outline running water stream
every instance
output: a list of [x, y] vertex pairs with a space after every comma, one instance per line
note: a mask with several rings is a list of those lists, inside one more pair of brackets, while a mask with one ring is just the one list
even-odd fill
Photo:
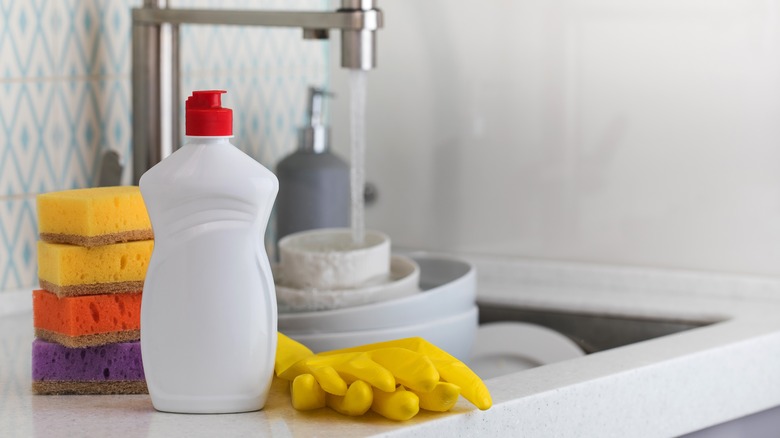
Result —
[[350, 71], [350, 126], [351, 168], [350, 175], [351, 197], [351, 220], [352, 240], [354, 245], [359, 246], [364, 243], [365, 235], [364, 200], [365, 174], [365, 145], [366, 141], [365, 124], [366, 96], [366, 71], [355, 69]]

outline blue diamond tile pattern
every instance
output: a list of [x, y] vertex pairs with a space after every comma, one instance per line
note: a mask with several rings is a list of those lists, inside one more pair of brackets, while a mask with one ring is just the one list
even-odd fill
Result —
[[[109, 149], [117, 151], [125, 164], [132, 162], [131, 83], [131, 8], [139, 6], [142, 0], [0, 0], [0, 120], [0, 291], [32, 287], [37, 283], [35, 197], [38, 193], [91, 186], [95, 183], [100, 154]], [[297, 145], [297, 130], [304, 121], [306, 90], [309, 85], [325, 86], [328, 76], [329, 42], [303, 40], [300, 30], [243, 27], [186, 25], [181, 27], [181, 94], [185, 97], [194, 89], [227, 89], [225, 105], [234, 108], [234, 144], [269, 168]], [[170, 0], [171, 7], [204, 8], [325, 10], [331, 6], [328, 0]], [[127, 170], [122, 180], [129, 184], [130, 176]]]

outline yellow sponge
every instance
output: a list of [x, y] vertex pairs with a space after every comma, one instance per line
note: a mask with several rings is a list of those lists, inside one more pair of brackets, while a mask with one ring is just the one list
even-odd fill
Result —
[[61, 297], [66, 296], [130, 292], [140, 292], [142, 288], [154, 244], [153, 240], [145, 240], [107, 245], [90, 248], [72, 245], [43, 242], [38, 241], [38, 274], [41, 287]]
[[79, 189], [55, 192], [37, 195], [37, 211], [41, 239], [48, 242], [67, 243], [90, 247], [120, 242], [153, 239], [150, 220], [139, 189], [136, 185]]

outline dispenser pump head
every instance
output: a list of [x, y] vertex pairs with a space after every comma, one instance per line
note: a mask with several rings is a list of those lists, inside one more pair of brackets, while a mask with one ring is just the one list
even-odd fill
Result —
[[193, 91], [192, 95], [188, 98], [185, 105], [186, 111], [186, 124], [185, 133], [189, 136], [232, 136], [233, 131], [232, 114], [232, 109], [221, 107], [221, 95], [227, 92], [223, 90], [203, 90], [201, 91]]
[[326, 152], [329, 148], [329, 141], [330, 133], [328, 127], [324, 125], [324, 99], [327, 97], [333, 97], [333, 94], [326, 91], [326, 90], [310, 86], [308, 98], [308, 123], [306, 127], [301, 130], [301, 138], [300, 149], [308, 152], [321, 153]]

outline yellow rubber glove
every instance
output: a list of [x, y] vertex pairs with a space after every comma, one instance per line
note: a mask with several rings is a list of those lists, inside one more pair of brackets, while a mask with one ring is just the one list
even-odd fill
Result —
[[[409, 338], [314, 354], [303, 345], [279, 333], [279, 341], [275, 366], [277, 376], [294, 382], [300, 376], [305, 376], [297, 386], [291, 384], [293, 405], [314, 409], [323, 405], [322, 399], [324, 395], [326, 405], [345, 415], [362, 415], [370, 405], [372, 410], [388, 418], [399, 420], [411, 418], [421, 408], [432, 411], [445, 412], [454, 406], [461, 390], [465, 398], [484, 411], [492, 405], [490, 394], [481, 379], [463, 363], [434, 345], [421, 338]], [[408, 394], [391, 395], [402, 391]], [[396, 389], [396, 382], [404, 385]], [[312, 379], [319, 384], [314, 385]]]
[[322, 354], [314, 355], [309, 349], [279, 332], [275, 370], [278, 377], [291, 381], [300, 374], [312, 374], [327, 393], [342, 396], [346, 394], [347, 384], [361, 380], [386, 392], [395, 392], [396, 383], [402, 384], [413, 390], [421, 392], [430, 392], [440, 380], [439, 374], [431, 360], [423, 355], [404, 348], [385, 348], [368, 351], [339, 354]]
[[489, 391], [477, 374], [468, 368], [464, 363], [422, 338], [418, 337], [414, 337], [365, 345], [356, 347], [320, 353], [321, 356], [336, 355], [348, 353], [363, 352], [388, 348], [398, 348], [407, 349], [421, 354], [428, 357], [434, 365], [443, 380], [460, 387], [462, 395], [479, 409], [484, 410], [489, 409], [492, 405], [492, 400]]

